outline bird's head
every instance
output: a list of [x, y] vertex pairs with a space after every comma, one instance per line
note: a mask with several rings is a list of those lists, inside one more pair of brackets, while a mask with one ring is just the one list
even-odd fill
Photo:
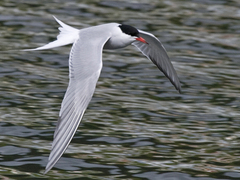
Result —
[[123, 33], [129, 36], [129, 38], [131, 38], [134, 42], [135, 40], [148, 44], [146, 40], [140, 36], [140, 35], [139, 31], [135, 28], [129, 25], [122, 24], [120, 25], [119, 26], [119, 27]]

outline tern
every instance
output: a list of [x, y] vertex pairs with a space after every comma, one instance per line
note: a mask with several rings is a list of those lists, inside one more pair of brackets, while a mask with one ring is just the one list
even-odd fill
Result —
[[129, 25], [114, 23], [103, 24], [86, 28], [80, 30], [72, 27], [62, 22], [55, 17], [54, 17], [61, 27], [59, 27], [60, 33], [57, 37], [57, 40], [40, 47], [33, 49], [27, 49], [24, 51], [43, 50], [70, 44], [73, 44], [69, 57], [69, 84], [63, 99], [56, 128], [54, 135], [51, 152], [48, 161], [44, 174], [45, 174], [55, 165], [67, 148], [73, 137], [79, 125], [85, 111], [94, 93], [97, 81], [98, 81], [102, 67], [102, 53], [103, 49], [117, 49], [125, 47], [131, 44], [135, 46], [160, 69], [180, 93], [181, 88], [178, 76], [169, 58], [165, 49], [159, 39], [158, 39], [152, 34], [135, 28]]

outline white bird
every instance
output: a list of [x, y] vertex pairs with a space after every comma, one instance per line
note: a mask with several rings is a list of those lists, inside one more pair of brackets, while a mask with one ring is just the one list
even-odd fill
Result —
[[131, 44], [135, 46], [149, 59], [158, 67], [171, 82], [180, 93], [181, 89], [180, 83], [177, 74], [170, 61], [165, 49], [159, 40], [153, 35], [128, 25], [114, 23], [110, 23], [91, 27], [79, 30], [63, 23], [54, 16], [55, 20], [63, 27], [59, 27], [60, 33], [56, 40], [41, 47], [34, 49], [26, 49], [25, 51], [50, 49], [51, 48], [57, 47], [73, 43], [69, 58], [69, 84], [62, 102], [56, 129], [54, 133], [54, 138], [51, 151], [45, 171], [46, 174], [57, 162], [65, 151], [73, 137], [79, 125], [85, 111], [93, 95], [102, 67], [102, 53], [103, 49], [116, 49], [125, 47]]

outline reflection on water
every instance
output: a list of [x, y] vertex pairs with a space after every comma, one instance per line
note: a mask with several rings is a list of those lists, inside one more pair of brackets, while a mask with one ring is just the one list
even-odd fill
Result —
[[[144, 179], [199, 180], [240, 179], [239, 155], [240, 121], [239, 103], [240, 97], [240, 73], [239, 8], [240, 4], [237, 0], [205, 1], [194, 0], [184, 1], [171, 0], [146, 2], [142, 1], [127, 2], [121, 1], [33, 1], [23, 0], [19, 1], [3, 0], [0, 4], [1, 13], [0, 18], [0, 45], [1, 49], [0, 68], [1, 83], [0, 88], [0, 175], [1, 179], [45, 179], [49, 178], [76, 179]], [[179, 94], [163, 75], [159, 72], [155, 66], [133, 47], [129, 47], [118, 51], [103, 51], [104, 67], [94, 97], [72, 142], [64, 155], [52, 170], [46, 175], [42, 174], [46, 164], [59, 111], [61, 102], [68, 83], [68, 54], [71, 46], [57, 48], [53, 50], [33, 52], [27, 52], [15, 51], [20, 49], [37, 47], [55, 39], [58, 31], [52, 15], [73, 26], [81, 28], [109, 22], [123, 22], [155, 34], [164, 44], [179, 75], [182, 85], [183, 93]]]

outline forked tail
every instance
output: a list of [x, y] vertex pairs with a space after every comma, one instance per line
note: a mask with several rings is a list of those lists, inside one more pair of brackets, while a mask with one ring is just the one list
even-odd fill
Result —
[[40, 50], [49, 49], [62, 46], [73, 43], [78, 39], [79, 35], [79, 30], [68, 25], [64, 23], [59, 20], [54, 16], [53, 16], [57, 22], [62, 26], [58, 28], [60, 31], [59, 35], [57, 36], [57, 40], [56, 40], [45, 45], [34, 49], [26, 49], [22, 51], [29, 51]]

